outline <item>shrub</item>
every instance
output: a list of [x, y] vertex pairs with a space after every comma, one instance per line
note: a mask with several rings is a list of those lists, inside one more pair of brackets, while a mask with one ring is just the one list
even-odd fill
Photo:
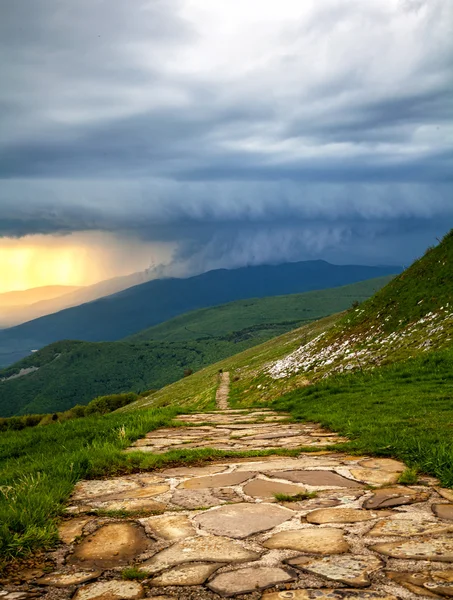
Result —
[[138, 399], [138, 394], [131, 392], [127, 393], [117, 394], [97, 397], [88, 404], [85, 408], [85, 416], [96, 414], [106, 414], [124, 406]]

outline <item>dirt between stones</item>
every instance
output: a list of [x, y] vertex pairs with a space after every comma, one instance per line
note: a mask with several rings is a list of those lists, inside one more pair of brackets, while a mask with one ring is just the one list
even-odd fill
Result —
[[[165, 451], [193, 434], [193, 442], [209, 447], [220, 430], [222, 444], [230, 448], [247, 446], [250, 441], [289, 447], [296, 438], [322, 447], [320, 451], [300, 453], [296, 458], [272, 456], [249, 459], [230, 459], [195, 467], [177, 467], [154, 472], [78, 483], [60, 526], [61, 545], [45, 557], [54, 567], [52, 572], [19, 573], [0, 590], [0, 600], [24, 600], [38, 597], [47, 600], [123, 600], [143, 598], [158, 600], [212, 600], [231, 596], [239, 600], [321, 599], [340, 600], [382, 600], [453, 597], [453, 507], [451, 491], [440, 489], [434, 479], [425, 476], [419, 485], [403, 486], [396, 483], [405, 465], [396, 460], [354, 456], [331, 452], [326, 447], [342, 438], [311, 423], [300, 424], [288, 423], [288, 416], [265, 410], [226, 410], [181, 416], [195, 426], [153, 432], [144, 441], [167, 440], [158, 450]], [[121, 513], [108, 517], [98, 511], [121, 505]], [[149, 445], [134, 444], [133, 451], [144, 451]], [[378, 480], [384, 487], [374, 488]]]

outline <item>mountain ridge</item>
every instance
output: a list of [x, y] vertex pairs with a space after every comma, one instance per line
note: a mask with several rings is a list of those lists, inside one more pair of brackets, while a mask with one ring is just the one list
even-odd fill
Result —
[[245, 298], [292, 294], [350, 284], [372, 278], [399, 273], [401, 267], [371, 267], [359, 265], [333, 265], [324, 261], [306, 261], [294, 263], [284, 263], [280, 265], [264, 265], [228, 270], [215, 270], [185, 279], [172, 278], [152, 280], [126, 289], [111, 295], [0, 331], [0, 366], [5, 366], [50, 343], [63, 339], [75, 339], [87, 341], [115, 341], [189, 311]]

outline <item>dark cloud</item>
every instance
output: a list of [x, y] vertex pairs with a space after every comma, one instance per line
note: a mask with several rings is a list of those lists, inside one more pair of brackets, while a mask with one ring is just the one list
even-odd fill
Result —
[[322, 256], [334, 260], [400, 261], [409, 259], [453, 222], [452, 177], [453, 5], [447, 0], [381, 0], [310, 3], [282, 0], [277, 10], [273, 3], [244, 0], [240, 10], [232, 3], [176, 0], [83, 0], [68, 2], [15, 0], [0, 6], [0, 179], [0, 237], [96, 230], [180, 244], [171, 268], [179, 274], [214, 267]]

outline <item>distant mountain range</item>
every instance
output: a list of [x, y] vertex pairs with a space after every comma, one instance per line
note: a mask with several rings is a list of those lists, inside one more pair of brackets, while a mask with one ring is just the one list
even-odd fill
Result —
[[194, 309], [212, 306], [236, 300], [297, 293], [334, 287], [401, 272], [402, 268], [397, 266], [380, 266], [334, 265], [321, 260], [247, 267], [231, 270], [221, 269], [184, 279], [173, 278], [152, 280], [105, 297], [51, 314], [11, 328], [0, 331], [0, 366], [9, 365], [35, 350], [53, 342], [66, 339], [90, 341], [115, 341]]
[[8, 292], [0, 294], [0, 329], [7, 328], [57, 312], [61, 310], [86, 303], [102, 297], [108, 296], [130, 287], [149, 281], [152, 276], [149, 270], [106, 280], [87, 286], [45, 286], [22, 291]]

